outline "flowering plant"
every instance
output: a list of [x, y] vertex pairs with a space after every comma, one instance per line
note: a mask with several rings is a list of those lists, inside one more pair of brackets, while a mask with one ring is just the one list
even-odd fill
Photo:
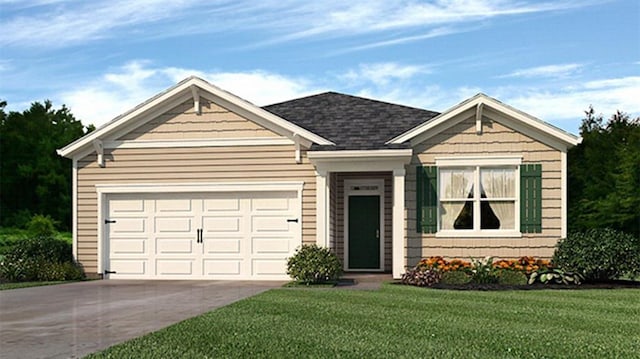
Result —
[[506, 270], [520, 271], [525, 273], [527, 275], [540, 270], [546, 270], [552, 267], [550, 261], [541, 259], [537, 259], [533, 257], [529, 257], [525, 256], [520, 258], [516, 260], [499, 260], [493, 264], [496, 268]]

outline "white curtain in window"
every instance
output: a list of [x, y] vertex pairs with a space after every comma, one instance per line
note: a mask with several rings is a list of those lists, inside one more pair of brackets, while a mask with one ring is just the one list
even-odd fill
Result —
[[441, 224], [441, 229], [445, 230], [450, 229], [454, 229], [454, 223], [456, 219], [465, 205], [465, 201], [448, 202], [447, 199], [454, 199], [463, 200], [468, 198], [473, 185], [473, 169], [440, 169], [440, 196], [441, 204], [440, 208]]
[[500, 229], [515, 229], [515, 169], [502, 168], [498, 169], [481, 169], [481, 185], [487, 198], [502, 199], [499, 201], [490, 201], [490, 206], [500, 221]]

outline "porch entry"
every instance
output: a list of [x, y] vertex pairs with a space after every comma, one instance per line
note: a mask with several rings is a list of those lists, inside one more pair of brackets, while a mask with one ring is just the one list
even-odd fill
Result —
[[345, 180], [345, 202], [346, 207], [345, 230], [345, 270], [352, 271], [382, 271], [384, 267], [384, 212], [384, 180]]

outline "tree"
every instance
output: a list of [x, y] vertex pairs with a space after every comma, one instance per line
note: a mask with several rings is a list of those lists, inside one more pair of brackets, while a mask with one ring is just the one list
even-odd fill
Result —
[[626, 113], [618, 111], [603, 125], [603, 116], [597, 116], [591, 106], [585, 113], [581, 128], [582, 143], [570, 150], [568, 155], [569, 163], [568, 177], [569, 185], [569, 203], [568, 214], [570, 230], [584, 231], [588, 229], [609, 227], [635, 235], [640, 237], [640, 118], [632, 119]]
[[93, 126], [85, 128], [64, 105], [59, 109], [54, 109], [52, 103], [48, 100], [43, 103], [33, 102], [30, 108], [22, 112], [5, 112], [6, 101], [1, 101], [0, 106], [0, 220], [3, 226], [23, 226], [32, 214], [48, 215], [57, 221], [63, 229], [69, 229], [71, 222], [71, 175], [70, 162], [56, 154], [56, 149], [62, 147], [92, 130]]

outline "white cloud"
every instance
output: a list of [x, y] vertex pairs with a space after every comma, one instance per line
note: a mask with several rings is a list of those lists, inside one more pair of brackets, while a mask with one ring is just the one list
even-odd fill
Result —
[[580, 71], [583, 66], [582, 64], [572, 63], [568, 64], [558, 64], [548, 65], [516, 70], [508, 74], [500, 76], [504, 78], [515, 77], [531, 78], [536, 77], [566, 77]]
[[585, 110], [592, 104], [597, 112], [605, 114], [605, 118], [619, 109], [636, 116], [640, 115], [640, 103], [637, 99], [640, 95], [640, 76], [631, 76], [627, 77], [589, 81], [581, 85], [554, 89], [519, 90], [519, 95], [511, 96], [505, 96], [504, 100], [511, 105], [542, 119], [548, 121], [561, 121], [572, 120], [576, 130]]
[[168, 2], [155, 0], [112, 0], [103, 2], [94, 1], [81, 3], [60, 1], [42, 2], [38, 12], [32, 9], [28, 12], [24, 13], [17, 11], [14, 16], [3, 19], [0, 25], [3, 30], [0, 34], [0, 45], [9, 45], [27, 47], [64, 47], [97, 39], [111, 37], [113, 33], [125, 29], [130, 29], [136, 25], [153, 23], [162, 20], [183, 16], [184, 12], [188, 7], [190, 1], [172, 1]]
[[377, 85], [386, 85], [393, 80], [403, 80], [410, 79], [414, 76], [430, 72], [426, 66], [410, 65], [403, 65], [393, 62], [360, 64], [358, 68], [347, 71], [341, 78], [351, 83], [371, 82]]
[[279, 102], [314, 93], [321, 92], [321, 88], [302, 78], [294, 78], [259, 70], [244, 72], [208, 72], [183, 68], [171, 67], [161, 68], [144, 61], [132, 61], [89, 82], [89, 84], [76, 87], [59, 95], [61, 102], [66, 103], [74, 115], [86, 124], [90, 123], [99, 126], [134, 107], [149, 98], [189, 76], [198, 76], [227, 91], [259, 106]]
[[400, 37], [389, 40], [375, 41], [374, 42], [358, 46], [351, 47], [334, 52], [333, 54], [339, 54], [352, 52], [382, 47], [390, 46], [412, 42], [438, 37], [469, 31], [477, 28], [467, 28], [461, 27], [457, 28], [449, 27], [437, 27], [425, 33], [414, 35]]
[[[427, 3], [414, 0], [395, 1], [379, 0], [370, 0], [303, 2], [292, 0], [266, 0], [258, 2], [247, 0], [206, 2], [191, 0], [172, 1], [152, 0], [116, 0], [83, 2], [56, 0], [42, 0], [29, 6], [29, 12], [22, 11], [25, 6], [13, 1], [8, 3], [10, 14], [0, 21], [3, 30], [0, 34], [0, 45], [27, 47], [63, 47], [121, 35], [139, 39], [173, 37], [185, 34], [237, 32], [259, 32], [257, 43], [268, 44], [308, 38], [329, 38], [386, 33], [387, 38], [370, 41], [373, 47], [386, 46], [456, 33], [488, 19], [534, 13], [548, 12], [592, 5], [593, 2], [560, 1], [482, 0], [443, 0]], [[388, 37], [389, 31], [394, 31], [395, 35]], [[163, 25], [161, 30], [153, 25]]]

